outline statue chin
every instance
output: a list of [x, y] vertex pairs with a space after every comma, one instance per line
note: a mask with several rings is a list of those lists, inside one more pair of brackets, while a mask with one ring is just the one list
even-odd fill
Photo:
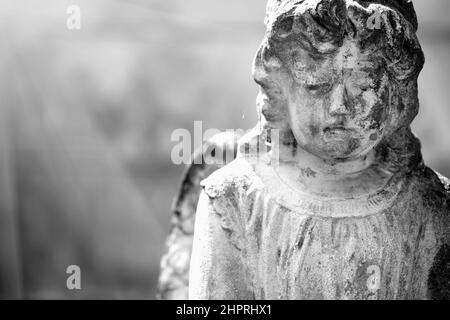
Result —
[[360, 139], [353, 137], [341, 138], [327, 139], [322, 137], [315, 142], [307, 144], [302, 143], [300, 139], [296, 139], [298, 146], [307, 152], [326, 161], [351, 161], [363, 157], [376, 147], [379, 143], [379, 141], [368, 141], [365, 139]]
[[343, 161], [348, 160], [353, 160], [358, 158], [363, 157], [368, 153], [375, 148], [376, 144], [363, 145], [362, 142], [356, 139], [352, 139], [348, 140], [344, 140], [336, 141], [326, 144], [326, 149], [323, 150], [321, 158], [329, 160], [339, 160]]

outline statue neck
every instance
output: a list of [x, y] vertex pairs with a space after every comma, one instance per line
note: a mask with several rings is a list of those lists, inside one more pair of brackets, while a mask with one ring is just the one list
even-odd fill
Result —
[[384, 157], [379, 156], [377, 150], [372, 150], [367, 154], [355, 159], [347, 160], [324, 160], [312, 154], [301, 148], [297, 148], [297, 151], [288, 162], [292, 165], [292, 177], [295, 177], [295, 183], [300, 189], [306, 193], [335, 198], [340, 198], [357, 197], [377, 192], [387, 184], [392, 177], [394, 173], [389, 170], [387, 164], [382, 160]]
[[[413, 179], [406, 178], [405, 174], [415, 169], [421, 162], [420, 150], [417, 139], [410, 133], [409, 128], [397, 133], [408, 144], [402, 149], [385, 141], [367, 155], [347, 161], [326, 161], [302, 149], [293, 147], [289, 139], [271, 139], [271, 146], [267, 151], [257, 152], [258, 147], [264, 146], [267, 141], [266, 133], [257, 126], [243, 137], [240, 141], [240, 150], [237, 158], [242, 158], [251, 165], [268, 195], [283, 206], [297, 212], [328, 217], [360, 217], [378, 213], [392, 206]], [[282, 140], [287, 144], [277, 144]]]
[[357, 158], [345, 160], [325, 160], [301, 148], [297, 148], [295, 156], [295, 161], [299, 167], [303, 167], [304, 168], [309, 167], [320, 175], [329, 176], [339, 179], [362, 172], [370, 168], [376, 161], [375, 151], [373, 150], [366, 154]]

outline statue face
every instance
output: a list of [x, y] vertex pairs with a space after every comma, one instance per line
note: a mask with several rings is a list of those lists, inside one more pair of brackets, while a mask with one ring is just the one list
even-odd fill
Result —
[[286, 92], [287, 101], [292, 130], [300, 147], [324, 159], [350, 159], [366, 154], [381, 141], [386, 126], [390, 103], [389, 77], [381, 60], [372, 55], [361, 52], [353, 42], [348, 41], [335, 52], [318, 57], [314, 57], [304, 50], [294, 49], [282, 58], [286, 77], [291, 80]]

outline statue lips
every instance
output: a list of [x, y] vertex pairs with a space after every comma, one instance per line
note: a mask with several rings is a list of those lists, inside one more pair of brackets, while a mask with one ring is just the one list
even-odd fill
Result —
[[350, 139], [355, 131], [355, 130], [351, 129], [342, 125], [335, 125], [331, 126], [328, 126], [323, 129], [324, 137], [325, 141], [340, 140], [346, 140]]

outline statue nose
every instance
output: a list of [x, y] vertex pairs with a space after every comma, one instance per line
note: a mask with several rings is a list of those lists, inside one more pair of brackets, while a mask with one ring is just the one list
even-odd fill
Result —
[[350, 112], [349, 103], [347, 93], [347, 91], [344, 84], [340, 84], [335, 87], [335, 88], [332, 93], [331, 98], [329, 109], [329, 115], [331, 116], [348, 115]]

